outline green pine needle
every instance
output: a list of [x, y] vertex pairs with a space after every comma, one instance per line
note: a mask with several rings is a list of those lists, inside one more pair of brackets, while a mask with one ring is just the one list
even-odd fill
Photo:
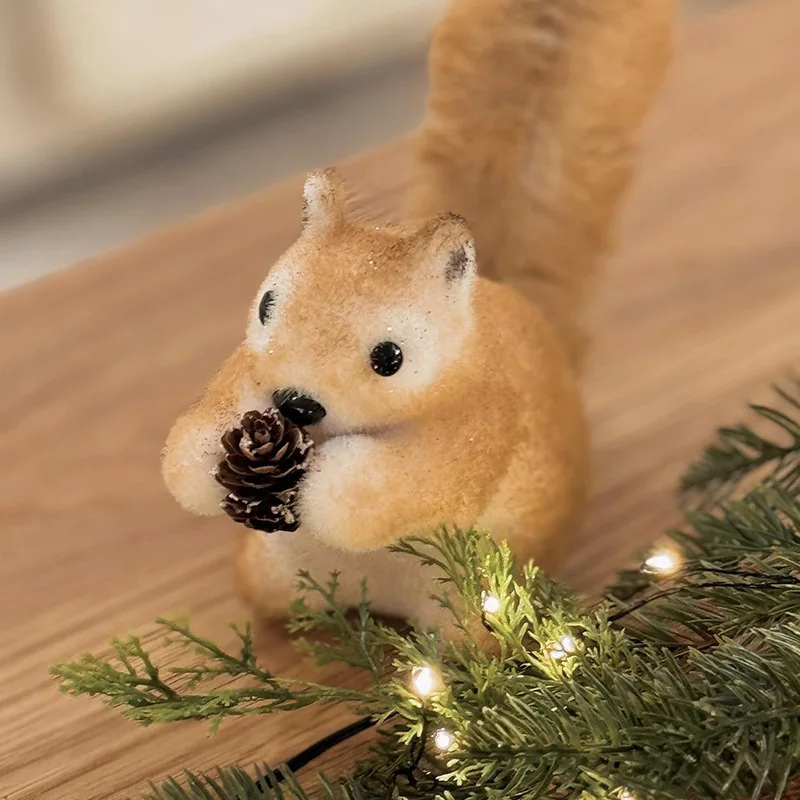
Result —
[[797, 491], [800, 487], [800, 421], [796, 417], [800, 409], [800, 377], [794, 377], [788, 381], [785, 387], [775, 387], [779, 407], [756, 405], [749, 406], [759, 420], [773, 430], [771, 436], [763, 436], [750, 426], [744, 424], [719, 429], [717, 441], [708, 446], [699, 460], [692, 464], [680, 481], [679, 492], [688, 502], [707, 507], [712, 506], [729, 497], [738, 486], [749, 477], [757, 476], [768, 470], [763, 479], [781, 485], [785, 491]]
[[255, 767], [252, 775], [245, 769], [238, 765], [232, 765], [207, 774], [201, 774], [186, 772], [181, 781], [169, 778], [158, 784], [151, 783], [150, 791], [142, 795], [142, 800], [279, 800], [291, 798], [298, 800], [307, 800], [308, 796], [299, 786], [291, 775], [281, 776], [280, 783], [276, 774], [266, 764]]

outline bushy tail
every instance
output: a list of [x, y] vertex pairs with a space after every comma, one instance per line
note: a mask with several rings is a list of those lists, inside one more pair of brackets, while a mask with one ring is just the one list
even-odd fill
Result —
[[483, 276], [509, 283], [539, 304], [555, 323], [576, 362], [580, 362], [585, 339], [577, 317], [598, 264], [610, 246], [617, 208], [631, 176], [636, 134], [660, 84], [667, 63], [676, 11], [676, 0], [452, 0], [435, 33], [430, 56], [431, 87], [427, 115], [418, 136], [415, 213], [425, 216], [448, 210], [466, 217], [475, 237]]

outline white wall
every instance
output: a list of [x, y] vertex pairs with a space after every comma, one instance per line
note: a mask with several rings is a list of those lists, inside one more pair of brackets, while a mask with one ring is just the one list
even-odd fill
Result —
[[[37, 0], [0, 0], [0, 35], [10, 36], [17, 47], [6, 48], [6, 64], [0, 53], [0, 117], [17, 120], [12, 125], [0, 123], [0, 196], [77, 164], [205, 117], [224, 114], [226, 109], [248, 99], [280, 94], [421, 49], [446, 0]], [[8, 63], [16, 55], [25, 55], [23, 65]], [[37, 68], [25, 79], [32, 62]]]

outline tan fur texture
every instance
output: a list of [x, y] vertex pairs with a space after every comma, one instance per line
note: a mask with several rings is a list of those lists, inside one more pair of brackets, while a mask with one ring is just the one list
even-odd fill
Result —
[[[164, 449], [163, 472], [170, 491], [185, 508], [199, 514], [218, 514], [222, 492], [212, 474], [222, 452], [219, 437], [249, 410], [266, 408], [276, 390], [290, 387], [322, 403], [328, 414], [308, 429], [318, 446], [300, 493], [298, 532], [269, 534], [241, 531], [236, 570], [241, 593], [261, 615], [284, 615], [297, 569], [309, 569], [322, 577], [334, 569], [342, 572], [342, 600], [355, 603], [365, 576], [376, 611], [433, 625], [438, 613], [428, 598], [434, 576], [409, 560], [384, 549], [403, 536], [428, 532], [445, 523], [480, 527], [509, 542], [520, 560], [534, 558], [547, 569], [558, 564], [578, 526], [587, 490], [587, 438], [576, 371], [584, 344], [576, 316], [588, 281], [608, 244], [615, 208], [629, 177], [632, 139], [664, 70], [672, 17], [671, 0], [454, 0], [436, 35], [431, 54], [432, 90], [429, 115], [419, 134], [419, 176], [413, 208], [419, 221], [398, 228], [369, 225], [350, 219], [343, 185], [332, 170], [308, 176], [304, 193], [304, 233], [271, 270], [254, 298], [244, 341], [228, 359], [197, 402], [175, 422]], [[396, 375], [378, 376], [369, 365], [372, 347], [387, 339], [401, 346], [405, 360]], [[273, 300], [268, 320], [260, 318], [259, 305], [266, 292]]]
[[613, 241], [615, 216], [633, 172], [636, 136], [664, 74], [670, 53], [676, 9], [676, 0], [455, 0], [437, 29], [430, 53], [430, 91], [428, 114], [418, 138], [418, 170], [412, 212], [430, 216], [444, 209], [465, 216], [475, 236], [482, 276], [513, 285], [555, 322], [577, 365], [581, 361], [586, 341], [579, 315], [599, 265]]

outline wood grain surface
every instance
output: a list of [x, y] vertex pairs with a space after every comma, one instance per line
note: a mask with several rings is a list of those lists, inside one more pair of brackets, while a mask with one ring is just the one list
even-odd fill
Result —
[[[291, 182], [0, 298], [0, 524], [3, 528], [0, 561], [0, 798], [48, 800], [136, 795], [148, 778], [238, 760], [282, 760], [346, 719], [335, 708], [230, 723], [212, 740], [199, 723], [142, 731], [95, 702], [61, 697], [47, 675], [47, 665], [85, 649], [97, 650], [108, 636], [142, 626], [159, 614], [190, 613], [201, 631], [226, 639], [225, 624], [246, 614], [233, 595], [229, 561], [235, 531], [227, 519], [199, 520], [181, 512], [165, 493], [158, 472], [159, 449], [174, 415], [195, 394], [244, 329], [245, 310], [266, 268], [299, 231], [300, 183]], [[800, 64], [800, 5], [794, 0], [760, 0], [693, 25], [684, 34], [668, 86], [649, 127], [640, 178], [628, 206], [621, 244], [592, 314], [596, 340], [585, 381], [595, 444], [596, 487], [586, 526], [562, 577], [581, 590], [595, 591], [638, 550], [677, 519], [672, 493], [678, 473], [720, 423], [738, 419], [746, 400], [766, 397], [770, 383], [797, 365], [800, 336]], [[346, 168], [374, 212], [391, 213], [405, 184], [408, 152], [402, 143], [356, 160]], [[262, 631], [258, 648], [274, 670], [306, 672], [279, 628]], [[333, 757], [345, 765], [353, 752], [340, 749]], [[353, 680], [334, 669], [329, 678]]]

